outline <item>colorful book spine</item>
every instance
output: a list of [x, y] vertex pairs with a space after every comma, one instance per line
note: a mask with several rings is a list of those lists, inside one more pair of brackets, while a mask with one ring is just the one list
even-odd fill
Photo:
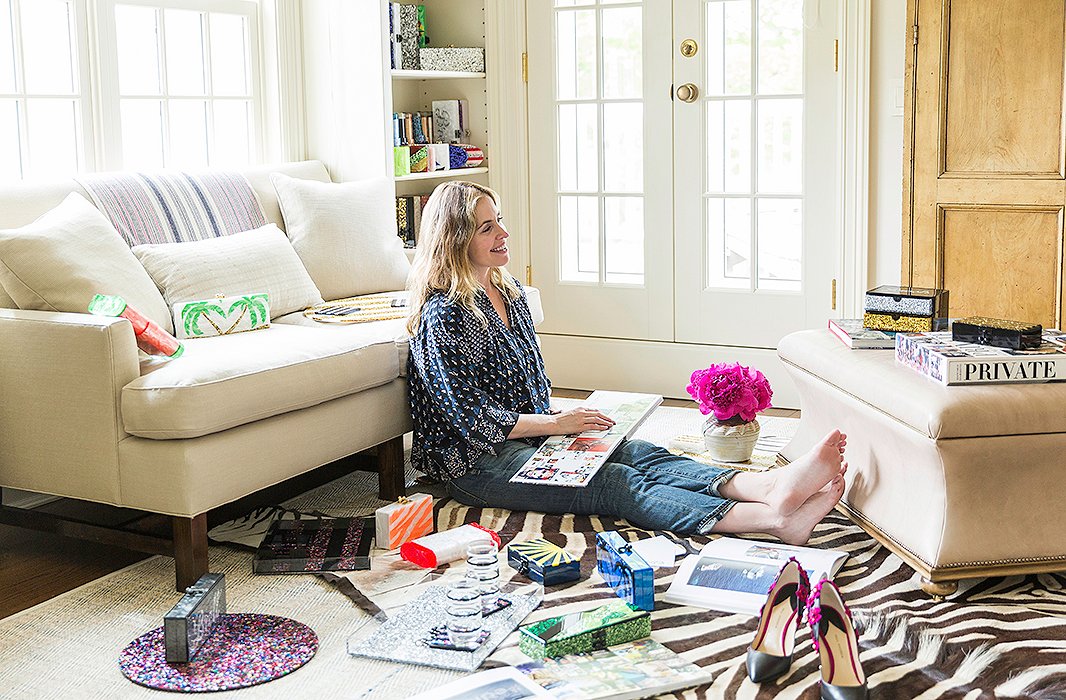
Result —
[[410, 215], [408, 197], [396, 196], [396, 203], [397, 236], [407, 245], [413, 224]]

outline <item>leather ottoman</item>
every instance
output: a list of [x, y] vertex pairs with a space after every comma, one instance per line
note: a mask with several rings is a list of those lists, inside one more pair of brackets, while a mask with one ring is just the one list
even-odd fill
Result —
[[825, 329], [791, 334], [780, 342], [778, 353], [799, 389], [802, 415], [798, 433], [782, 453], [788, 460], [800, 455], [834, 427], [848, 434], [846, 491], [839, 507], [864, 529], [921, 574], [923, 590], [935, 596], [951, 595], [963, 578], [1066, 570], [1066, 510], [1063, 500], [1066, 465], [1066, 382], [944, 387], [895, 362], [892, 350], [850, 350]]

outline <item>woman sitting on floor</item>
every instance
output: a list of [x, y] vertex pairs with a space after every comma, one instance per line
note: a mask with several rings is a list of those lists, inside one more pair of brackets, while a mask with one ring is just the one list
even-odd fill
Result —
[[542, 437], [609, 428], [614, 422], [600, 411], [582, 407], [554, 414], [549, 406], [550, 389], [527, 303], [520, 284], [503, 268], [509, 261], [507, 238], [496, 192], [471, 182], [450, 182], [437, 187], [424, 208], [418, 249], [411, 277], [408, 377], [414, 426], [412, 462], [417, 469], [445, 481], [451, 497], [471, 506], [621, 517], [645, 529], [692, 533], [764, 532], [792, 544], [806, 543], [815, 525], [835, 506], [843, 492], [845, 436], [835, 430], [803, 457], [786, 466], [759, 474], [708, 466], [640, 440], [625, 441], [584, 488], [508, 482], [539, 446]]

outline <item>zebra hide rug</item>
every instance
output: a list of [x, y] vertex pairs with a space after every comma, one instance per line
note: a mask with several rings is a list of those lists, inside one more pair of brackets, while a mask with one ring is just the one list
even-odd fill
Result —
[[[919, 589], [917, 574], [841, 514], [833, 511], [815, 530], [810, 546], [847, 551], [850, 556], [835, 578], [861, 629], [861, 658], [873, 699], [975, 699], [1009, 697], [1066, 700], [1066, 574], [963, 580], [957, 595], [937, 603]], [[754, 617], [658, 603], [652, 615], [654, 638], [689, 660], [711, 670], [712, 684], [676, 694], [680, 698], [818, 699], [819, 663], [806, 626], [802, 627], [790, 672], [775, 682], [757, 686], [747, 678], [743, 662], [758, 620]], [[547, 589], [542, 610], [566, 605], [571, 609], [591, 608], [615, 595], [595, 574], [595, 532], [616, 529], [631, 540], [665, 534], [695, 553], [709, 539], [705, 537], [678, 538], [669, 533], [652, 533], [609, 518], [549, 515], [467, 507], [445, 498], [437, 503], [437, 528], [446, 529], [473, 521], [498, 531], [505, 542], [543, 537], [581, 557], [581, 580]], [[329, 574], [324, 576], [369, 613], [378, 613], [378, 608], [353, 585], [354, 576]], [[668, 588], [676, 568], [656, 569], [657, 599]]]

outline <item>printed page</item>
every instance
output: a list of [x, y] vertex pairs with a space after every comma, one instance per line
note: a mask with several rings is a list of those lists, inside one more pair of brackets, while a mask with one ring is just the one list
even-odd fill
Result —
[[662, 396], [621, 392], [596, 391], [583, 402], [583, 406], [600, 410], [617, 422], [607, 431], [589, 431], [569, 436], [550, 436], [509, 481], [515, 483], [526, 483], [561, 486], [582, 487], [586, 485], [624, 439], [628, 438], [662, 401]]
[[756, 615], [765, 600], [765, 596], [784, 563], [791, 557], [795, 557], [807, 572], [812, 584], [825, 575], [832, 576], [842, 565], [847, 556], [844, 552], [730, 538], [720, 538], [706, 545], [699, 554], [688, 557], [682, 564], [664, 598], [667, 602]]

